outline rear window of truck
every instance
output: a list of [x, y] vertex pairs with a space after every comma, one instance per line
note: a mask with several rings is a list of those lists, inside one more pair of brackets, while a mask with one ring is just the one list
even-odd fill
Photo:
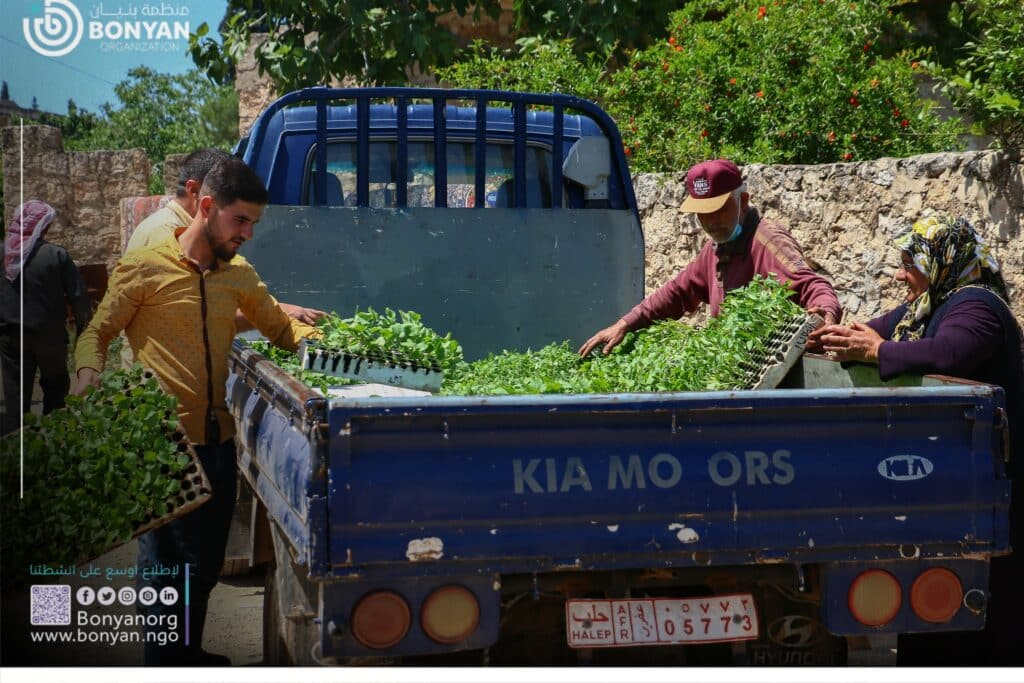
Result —
[[[356, 141], [329, 141], [327, 149], [327, 187], [324, 205], [356, 207]], [[474, 180], [476, 171], [474, 142], [449, 139], [447, 143], [447, 203], [449, 208], [475, 208]], [[397, 207], [397, 143], [393, 141], [371, 141], [369, 148], [369, 206], [375, 208]], [[514, 206], [514, 153], [512, 144], [487, 143], [485, 178], [485, 207], [490, 208], [506, 208]], [[407, 188], [406, 206], [410, 208], [434, 206], [434, 146], [432, 141], [410, 139], [408, 143]], [[526, 150], [526, 208], [551, 208], [551, 151], [541, 146], [529, 144]], [[314, 189], [313, 174], [317, 172], [315, 148], [310, 152], [305, 179], [304, 202], [314, 204]]]

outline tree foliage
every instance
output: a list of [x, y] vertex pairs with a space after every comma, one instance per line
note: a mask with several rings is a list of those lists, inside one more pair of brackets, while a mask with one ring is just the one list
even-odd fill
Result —
[[852, 3], [781, 0], [768, 6], [743, 1], [692, 0], [683, 9], [670, 15], [666, 39], [633, 53], [623, 68], [604, 74], [594, 67], [601, 60], [558, 45], [514, 55], [476, 52], [441, 74], [455, 87], [523, 87], [544, 89], [549, 83], [567, 86], [563, 91], [599, 101], [619, 122], [628, 154], [636, 170], [657, 171], [686, 168], [697, 160], [725, 156], [742, 163], [822, 163], [906, 155], [953, 148], [960, 125], [958, 121], [941, 121], [917, 91], [917, 63], [911, 55], [885, 46], [908, 27], [889, 11], [893, 3], [885, 0]]
[[[370, 0], [230, 0], [216, 40], [206, 24], [201, 25], [191, 39], [191, 52], [195, 63], [219, 83], [228, 80], [247, 49], [252, 33], [267, 34], [266, 40], [256, 48], [255, 55], [260, 71], [269, 75], [282, 91], [321, 84], [351, 76], [362, 85], [406, 84], [413, 63], [424, 72], [451, 65], [464, 45], [438, 17], [450, 13], [479, 20], [487, 16], [497, 20], [502, 11], [500, 0], [406, 0], [402, 2], [377, 2]], [[682, 4], [681, 0], [513, 0], [513, 24], [523, 46], [568, 38], [581, 56], [592, 51], [622, 59], [626, 50], [645, 46], [662, 33], [668, 12]]]
[[993, 134], [1001, 147], [1024, 147], [1024, 4], [1019, 0], [975, 0], [970, 3], [953, 3], [948, 18], [953, 28], [964, 31], [973, 38], [963, 45], [954, 64], [947, 67], [934, 61], [926, 61], [926, 67], [942, 82], [942, 89], [959, 109], [969, 114], [975, 121], [975, 132]]
[[168, 154], [185, 153], [204, 147], [231, 148], [237, 141], [238, 112], [237, 95], [232, 87], [215, 85], [196, 69], [184, 74], [159, 73], [142, 66], [129, 70], [128, 77], [115, 86], [118, 104], [104, 103], [97, 114], [80, 108], [70, 99], [68, 103], [68, 114], [64, 116], [46, 113], [37, 122], [61, 128], [65, 149], [82, 151], [143, 148], [153, 164], [149, 190], [156, 194], [164, 191], [162, 173], [164, 159]]
[[214, 79], [223, 82], [229, 78], [233, 67], [244, 56], [252, 33], [267, 33], [267, 39], [257, 47], [255, 54], [260, 70], [270, 76], [281, 89], [290, 89], [323, 84], [335, 78], [354, 77], [362, 84], [401, 84], [407, 81], [406, 69], [416, 62], [424, 71], [449, 63], [459, 47], [453, 34], [436, 19], [447, 12], [480, 17], [485, 14], [496, 17], [500, 11], [499, 0], [407, 0], [395, 3], [360, 0], [229, 0], [227, 15], [220, 29], [222, 44], [212, 37], [206, 24], [201, 25], [191, 39], [191, 51], [194, 61]]

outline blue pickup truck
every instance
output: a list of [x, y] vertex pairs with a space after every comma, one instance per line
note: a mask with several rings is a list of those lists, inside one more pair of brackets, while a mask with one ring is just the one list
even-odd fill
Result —
[[[1007, 428], [1001, 389], [944, 377], [905, 377], [885, 385], [874, 370], [805, 355], [778, 389], [766, 391], [556, 396], [443, 397], [399, 390], [342, 388], [324, 395], [288, 376], [259, 353], [237, 342], [230, 358], [229, 404], [238, 424], [239, 468], [254, 493], [252, 560], [269, 563], [264, 608], [264, 653], [268, 663], [343, 663], [349, 661], [461, 661], [498, 664], [657, 663], [839, 664], [851, 638], [892, 633], [979, 629], [984, 626], [990, 556], [1008, 553]], [[244, 254], [281, 299], [346, 314], [358, 307], [415, 309], [427, 324], [460, 340], [469, 359], [568, 339], [578, 343], [643, 297], [644, 241], [626, 159], [614, 121], [592, 103], [566, 96], [463, 90], [311, 88], [286, 95], [264, 111], [238, 149], [266, 183], [273, 199]]]

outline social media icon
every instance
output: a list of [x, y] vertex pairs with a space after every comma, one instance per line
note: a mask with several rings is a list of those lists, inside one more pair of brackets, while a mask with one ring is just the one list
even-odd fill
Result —
[[97, 600], [101, 605], [108, 606], [114, 603], [116, 597], [116, 593], [114, 589], [110, 587], [102, 587], [97, 592]]
[[122, 605], [129, 606], [135, 603], [137, 595], [135, 589], [131, 587], [123, 587], [118, 592], [118, 600]]
[[81, 586], [76, 592], [76, 598], [79, 604], [83, 606], [89, 606], [95, 601], [96, 597], [94, 589], [88, 586]]
[[175, 604], [178, 599], [178, 591], [172, 587], [165, 587], [160, 590], [159, 597], [160, 601], [165, 605], [169, 606]]
[[158, 598], [158, 593], [156, 589], [148, 586], [138, 590], [138, 602], [146, 606], [154, 605]]

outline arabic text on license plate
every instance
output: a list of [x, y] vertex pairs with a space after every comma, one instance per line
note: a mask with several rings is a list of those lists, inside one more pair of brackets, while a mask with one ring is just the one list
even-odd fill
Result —
[[756, 639], [760, 633], [755, 602], [752, 595], [744, 594], [678, 599], [570, 600], [566, 602], [567, 640], [570, 647], [583, 648], [722, 642]]

